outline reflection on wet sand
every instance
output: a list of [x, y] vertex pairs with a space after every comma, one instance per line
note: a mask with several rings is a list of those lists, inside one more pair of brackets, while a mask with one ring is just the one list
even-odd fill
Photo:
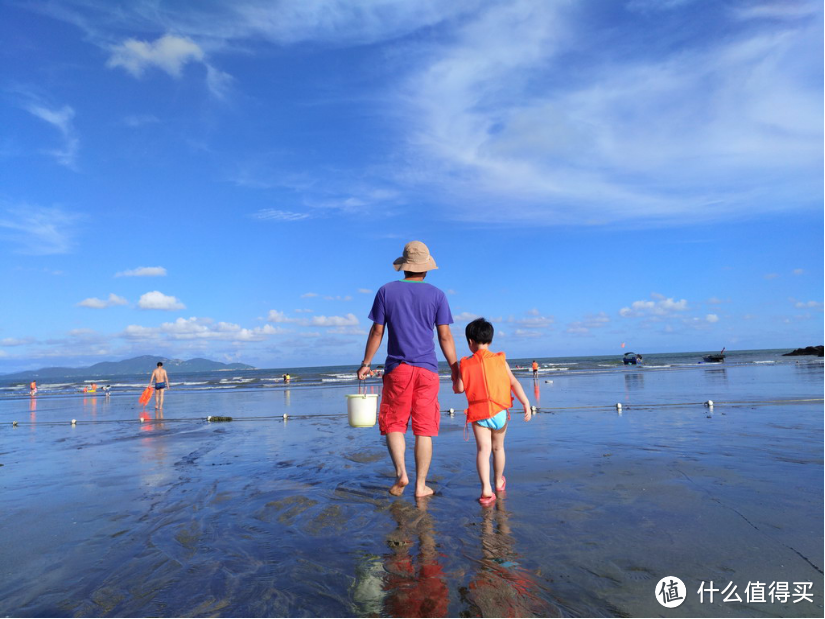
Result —
[[628, 373], [624, 375], [624, 379], [626, 391], [644, 389], [644, 375], [641, 373]]
[[[432, 516], [427, 512], [429, 498], [418, 500], [416, 507], [400, 500], [393, 502], [389, 510], [398, 527], [388, 536], [387, 541], [390, 551], [385, 557], [384, 565], [386, 572], [384, 587], [386, 595], [383, 601], [385, 615], [393, 617], [443, 617], [447, 615], [449, 599], [449, 591], [436, 548], [435, 533]], [[417, 557], [411, 556], [415, 537], [418, 541]]]
[[706, 375], [710, 383], [717, 382], [726, 382], [728, 378], [726, 368], [715, 368], [711, 369], [706, 369]]
[[510, 515], [505, 508], [505, 499], [499, 498], [494, 507], [483, 509], [481, 527], [481, 537], [482, 557], [477, 562], [477, 569], [463, 595], [470, 608], [470, 616], [503, 617], [558, 616], [558, 609], [551, 608], [540, 598], [539, 587], [529, 572], [520, 567], [520, 558], [514, 547], [516, 543], [509, 524]]

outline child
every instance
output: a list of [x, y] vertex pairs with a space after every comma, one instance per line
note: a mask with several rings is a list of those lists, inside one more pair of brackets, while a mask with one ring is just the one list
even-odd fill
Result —
[[523, 389], [510, 370], [503, 352], [493, 353], [488, 350], [494, 334], [493, 326], [483, 318], [478, 318], [467, 325], [465, 333], [472, 356], [460, 359], [460, 375], [455, 386], [455, 393], [466, 392], [468, 401], [467, 422], [471, 422], [477, 445], [477, 455], [476, 462], [482, 489], [479, 501], [482, 505], [490, 505], [497, 499], [490, 482], [490, 456], [492, 448], [495, 489], [499, 493], [505, 491], [506, 481], [503, 474], [505, 463], [504, 441], [509, 415], [508, 409], [513, 406], [512, 391], [524, 407], [525, 421], [530, 421], [531, 407]]

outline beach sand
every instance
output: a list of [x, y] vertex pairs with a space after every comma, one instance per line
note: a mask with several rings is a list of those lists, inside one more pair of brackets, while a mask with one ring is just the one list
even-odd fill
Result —
[[[27, 400], [0, 402], [0, 615], [13, 616], [823, 616], [823, 446], [822, 363], [559, 375], [538, 383], [540, 412], [528, 423], [514, 413], [507, 439], [507, 491], [491, 509], [479, 506], [474, 442], [463, 442], [463, 399], [442, 382], [441, 407], [458, 409], [454, 417], [443, 413], [430, 479], [437, 496], [416, 502], [411, 486], [399, 500], [387, 494], [394, 472], [377, 428], [349, 428], [344, 395], [355, 388], [325, 387], [210, 393], [168, 393], [164, 418], [140, 423], [136, 397], [39, 399], [33, 408]], [[656, 600], [654, 586], [664, 576], [678, 576], [687, 586], [687, 600], [676, 609], [665, 609]], [[774, 582], [812, 582], [812, 602], [770, 601], [767, 586]], [[721, 589], [733, 582], [742, 602], [699, 601], [698, 589], [703, 581]], [[764, 582], [766, 603], [745, 601], [747, 584]], [[206, 415], [232, 415], [235, 422], [205, 423]], [[532, 402], [537, 394], [532, 380], [522, 381]], [[408, 434], [408, 467], [413, 471], [412, 437]], [[713, 410], [700, 403], [715, 400]]]

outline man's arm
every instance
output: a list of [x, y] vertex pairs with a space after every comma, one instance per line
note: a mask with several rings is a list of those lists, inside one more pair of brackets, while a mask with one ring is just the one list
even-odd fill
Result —
[[368, 336], [362, 365], [357, 372], [357, 376], [359, 380], [364, 380], [368, 375], [370, 370], [369, 365], [381, 344], [383, 337], [385, 326], [377, 323], [373, 323]]
[[437, 325], [437, 329], [439, 344], [443, 354], [451, 369], [451, 378], [455, 387], [456, 382], [459, 378], [459, 372], [454, 341], [449, 325]]

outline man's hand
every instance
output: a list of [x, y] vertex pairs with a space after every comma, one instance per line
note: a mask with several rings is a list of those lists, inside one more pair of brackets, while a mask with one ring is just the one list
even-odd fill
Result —
[[357, 372], [357, 376], [358, 380], [364, 380], [368, 377], [370, 372], [370, 368], [368, 364], [359, 368]]

